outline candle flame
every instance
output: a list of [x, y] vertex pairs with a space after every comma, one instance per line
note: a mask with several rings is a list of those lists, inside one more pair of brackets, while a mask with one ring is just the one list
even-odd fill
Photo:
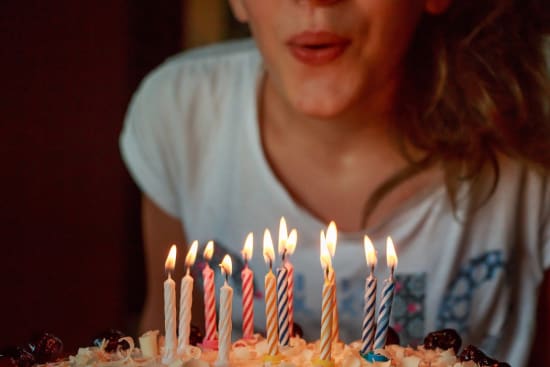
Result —
[[247, 236], [245, 240], [244, 246], [242, 252], [243, 257], [245, 261], [247, 261], [251, 260], [253, 253], [253, 234], [251, 231]]
[[283, 254], [286, 248], [287, 238], [288, 240], [288, 235], [286, 221], [284, 217], [281, 217], [280, 222], [279, 228], [278, 245], [278, 252], [280, 255]]
[[196, 239], [192, 244], [190, 249], [187, 254], [185, 260], [185, 264], [187, 267], [191, 267], [194, 263], [195, 261], [198, 248], [198, 242]]
[[267, 264], [272, 263], [275, 256], [274, 253], [273, 243], [269, 229], [264, 230], [263, 245], [263, 253], [264, 259]]
[[373, 244], [369, 237], [365, 235], [364, 238], [364, 245], [366, 261], [368, 266], [372, 267], [376, 266], [377, 262], [377, 258], [375, 249]]
[[337, 237], [337, 230], [336, 225], [334, 221], [331, 221], [327, 229], [326, 238], [326, 245], [331, 256], [334, 257], [336, 249]]
[[207, 261], [211, 260], [214, 250], [214, 243], [213, 241], [209, 241], [206, 246], [204, 251], [203, 254], [204, 259]]
[[232, 262], [230, 256], [227, 254], [226, 254], [223, 259], [221, 264], [220, 265], [222, 273], [222, 275], [227, 276], [231, 276], [232, 272]]
[[320, 246], [320, 260], [322, 268], [326, 271], [326, 270], [331, 268], [332, 266], [330, 253], [328, 249], [327, 244], [324, 233], [325, 232], [321, 231], [321, 234], [320, 239], [321, 237]]
[[392, 240], [389, 236], [387, 237], [386, 246], [387, 266], [392, 269], [396, 267], [398, 262], [398, 259], [396, 254], [394, 245]]
[[295, 251], [297, 243], [297, 231], [296, 229], [292, 229], [288, 237], [286, 245], [287, 254], [290, 255], [292, 255]]
[[175, 266], [176, 256], [177, 252], [177, 248], [175, 244], [173, 244], [170, 249], [165, 264], [165, 270], [170, 273], [174, 270]]

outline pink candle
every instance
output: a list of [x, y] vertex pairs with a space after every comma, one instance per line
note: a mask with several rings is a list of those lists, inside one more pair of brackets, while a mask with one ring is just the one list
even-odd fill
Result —
[[248, 264], [252, 257], [253, 251], [253, 234], [249, 233], [245, 241], [244, 247], [242, 252], [245, 264], [244, 268], [241, 272], [242, 286], [243, 320], [243, 336], [245, 339], [252, 338], [254, 333], [254, 315], [253, 298], [254, 290], [253, 283], [254, 275]]
[[205, 267], [202, 272], [203, 278], [204, 295], [205, 317], [205, 336], [203, 342], [204, 346], [213, 349], [217, 348], [216, 316], [215, 282], [215, 276], [214, 272], [207, 262], [213, 257], [214, 245], [213, 241], [209, 241], [204, 251], [203, 256], [206, 262]]

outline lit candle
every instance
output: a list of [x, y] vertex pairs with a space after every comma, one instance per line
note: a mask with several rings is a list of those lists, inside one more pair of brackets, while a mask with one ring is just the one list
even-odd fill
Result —
[[216, 366], [227, 366], [229, 362], [229, 357], [231, 346], [232, 320], [232, 307], [233, 289], [228, 284], [228, 279], [232, 272], [232, 264], [230, 256], [226, 255], [220, 265], [222, 274], [225, 278], [224, 284], [220, 289], [220, 307], [219, 336], [219, 345], [218, 358], [216, 362]]
[[190, 267], [194, 264], [198, 247], [198, 241], [194, 241], [185, 258], [186, 274], [181, 280], [180, 293], [179, 327], [178, 330], [178, 349], [177, 351], [180, 356], [184, 354], [189, 344], [191, 317], [192, 303], [193, 279], [190, 274]]
[[165, 327], [165, 339], [164, 352], [162, 362], [167, 365], [174, 361], [176, 357], [177, 340], [176, 331], [176, 298], [175, 283], [171, 276], [172, 271], [174, 270], [177, 250], [176, 245], [172, 245], [165, 263], [165, 269], [168, 274], [168, 276], [164, 284], [164, 305]]
[[267, 228], [264, 233], [263, 244], [263, 254], [265, 262], [269, 265], [269, 269], [265, 277], [265, 293], [266, 315], [266, 334], [268, 345], [267, 357], [275, 357], [278, 353], [278, 347], [277, 343], [278, 339], [277, 310], [276, 287], [276, 279], [272, 270], [274, 256], [274, 252], [272, 240], [269, 230]]
[[[339, 323], [337, 295], [336, 274], [331, 263], [329, 274], [329, 281], [333, 284], [334, 288], [334, 301], [333, 299], [334, 308], [332, 320], [333, 323], [332, 328], [332, 342], [339, 342]], [[337, 239], [337, 230], [335, 222], [331, 221], [327, 229], [326, 240], [326, 245], [331, 257], [334, 258], [336, 249]]]
[[364, 300], [364, 318], [362, 328], [362, 343], [361, 354], [366, 355], [370, 350], [371, 352], [374, 343], [375, 323], [376, 290], [377, 286], [377, 280], [374, 275], [374, 271], [377, 261], [376, 253], [373, 244], [367, 236], [364, 236], [364, 248], [367, 265], [370, 269], [370, 275], [366, 278]]
[[398, 261], [392, 239], [388, 236], [386, 244], [387, 265], [390, 270], [390, 274], [389, 278], [385, 280], [382, 294], [382, 298], [377, 321], [377, 326], [376, 330], [374, 348], [379, 349], [384, 347], [386, 342], [387, 333], [389, 325], [392, 304], [395, 285], [394, 275], [394, 271]]
[[242, 252], [245, 265], [243, 270], [241, 272], [242, 285], [243, 323], [243, 338], [248, 339], [253, 338], [254, 330], [254, 315], [253, 298], [254, 290], [253, 283], [254, 275], [248, 264], [252, 257], [253, 253], [253, 234], [249, 233], [246, 238]]
[[334, 285], [329, 279], [332, 266], [331, 263], [331, 257], [326, 245], [326, 243], [323, 239], [324, 235], [321, 235], [321, 252], [320, 259], [324, 274], [324, 281], [322, 293], [322, 310], [321, 325], [320, 348], [320, 360], [329, 363], [332, 361], [331, 351], [332, 347], [332, 327], [333, 323], [332, 320], [334, 309]]
[[277, 306], [278, 328], [279, 344], [286, 347], [289, 343], [290, 337], [289, 320], [288, 315], [289, 310], [288, 301], [288, 270], [284, 265], [286, 253], [287, 229], [285, 218], [281, 217], [279, 229], [278, 248], [278, 252], [282, 257], [282, 263], [281, 267], [277, 269], [277, 278], [276, 282], [277, 294]]
[[293, 330], [294, 322], [294, 269], [293, 265], [290, 261], [290, 256], [294, 253], [297, 243], [297, 232], [294, 228], [290, 233], [287, 240], [286, 245], [286, 255], [284, 265], [288, 272], [288, 302], [289, 328], [289, 332], [290, 336], [294, 336], [294, 328]]
[[217, 349], [216, 318], [215, 280], [215, 276], [214, 272], [208, 263], [212, 258], [214, 250], [214, 242], [210, 240], [207, 244], [203, 254], [206, 264], [202, 272], [203, 278], [204, 295], [205, 317], [205, 336], [203, 341], [203, 345], [208, 348]]

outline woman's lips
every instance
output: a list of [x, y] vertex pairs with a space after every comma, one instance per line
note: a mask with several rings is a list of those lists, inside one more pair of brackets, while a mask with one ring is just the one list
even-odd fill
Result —
[[305, 64], [317, 66], [323, 65], [331, 62], [339, 57], [344, 52], [351, 42], [351, 40], [331, 32], [321, 31], [323, 32], [312, 32], [308, 31], [296, 35], [289, 39], [287, 43], [292, 55], [299, 61]]

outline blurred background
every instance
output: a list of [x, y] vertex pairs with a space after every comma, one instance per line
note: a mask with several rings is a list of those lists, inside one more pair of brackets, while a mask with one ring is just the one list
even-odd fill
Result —
[[157, 2], [141, 0], [116, 0], [87, 2], [63, 0], [35, 1], [2, 0], [0, 4], [0, 61], [2, 77], [0, 92], [0, 169], [1, 175], [0, 216], [0, 347], [25, 343], [35, 334], [47, 330], [64, 340], [66, 350], [75, 351], [78, 346], [88, 345], [94, 336], [109, 328], [116, 328], [133, 335], [144, 298], [144, 270], [140, 232], [139, 192], [130, 178], [120, 158], [118, 140], [128, 102], [143, 77], [167, 57], [185, 49], [225, 39], [246, 36], [247, 28], [236, 23], [230, 14], [225, 0], [165, 0]]

